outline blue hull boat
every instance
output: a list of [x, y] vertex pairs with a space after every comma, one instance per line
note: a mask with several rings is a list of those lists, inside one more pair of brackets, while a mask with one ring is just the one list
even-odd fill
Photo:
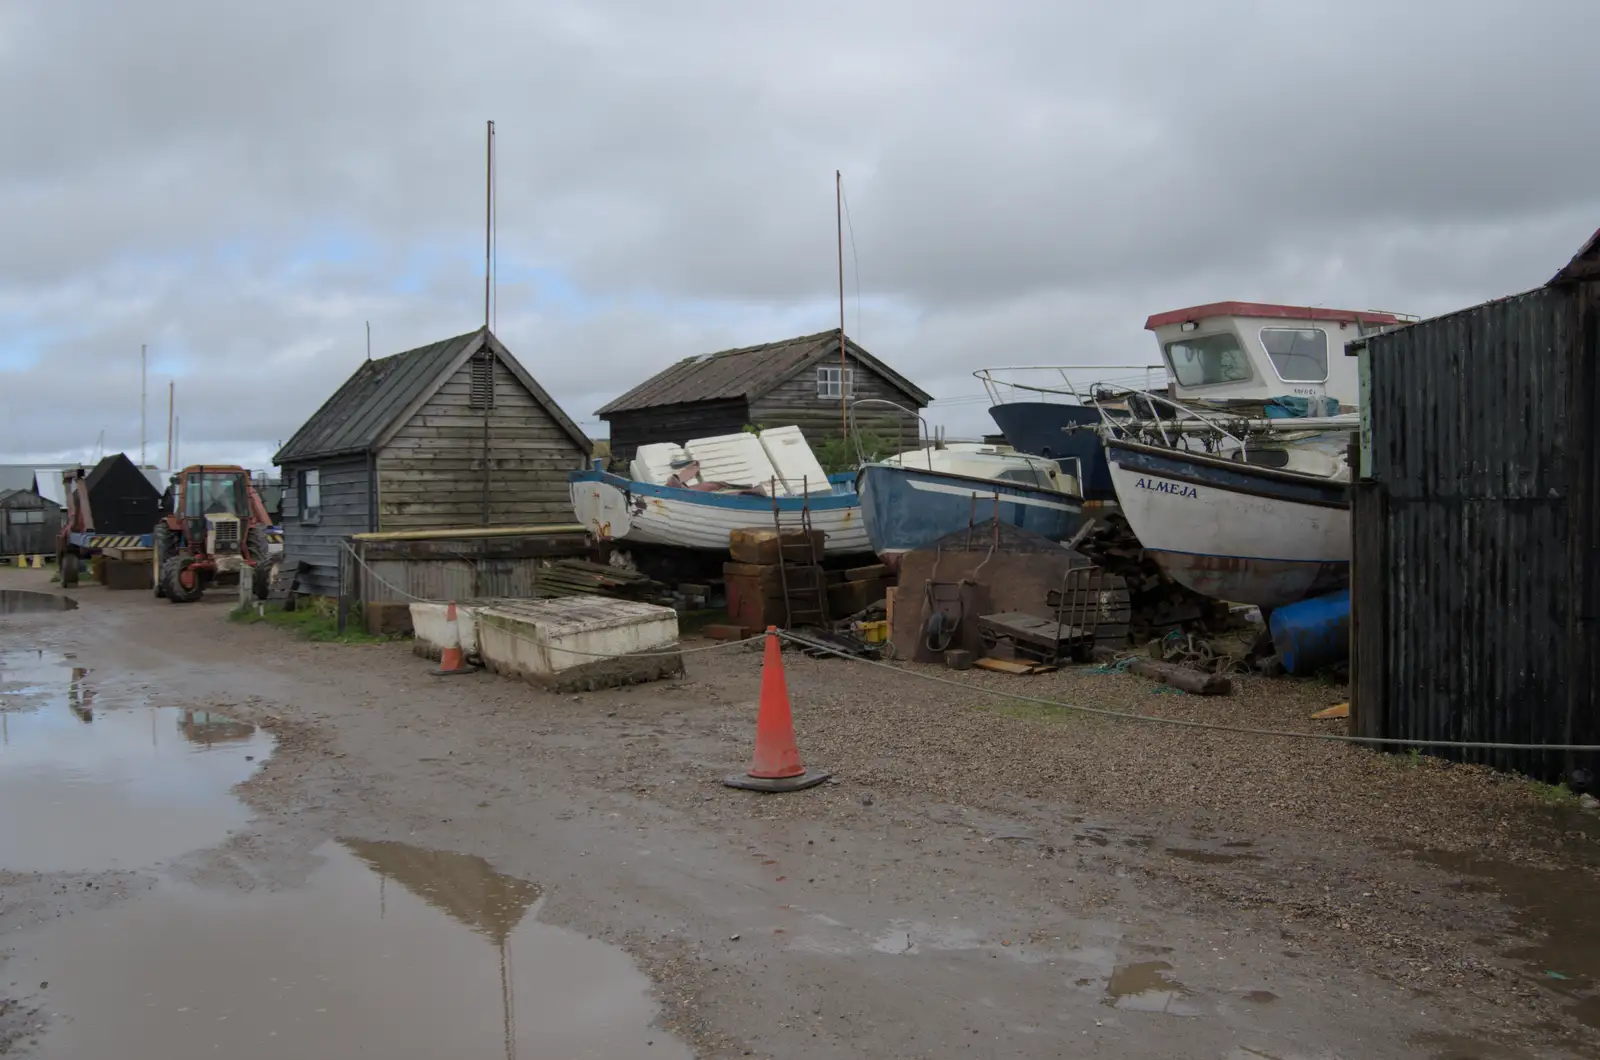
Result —
[[873, 550], [884, 564], [896, 571], [902, 554], [930, 544], [947, 535], [994, 519], [1059, 542], [1070, 538], [1080, 525], [1083, 507], [1081, 499], [1061, 492], [1028, 487], [1022, 484], [878, 462], [859, 469], [856, 482], [864, 526]]

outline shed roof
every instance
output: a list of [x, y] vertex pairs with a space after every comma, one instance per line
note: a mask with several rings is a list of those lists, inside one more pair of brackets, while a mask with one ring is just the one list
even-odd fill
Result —
[[52, 502], [29, 489], [7, 489], [0, 491], [0, 507], [13, 508], [44, 508], [53, 507]]
[[[833, 329], [817, 334], [686, 358], [676, 363], [608, 403], [595, 413], [600, 416], [660, 406], [732, 399], [755, 400], [812, 365], [838, 354], [841, 330]], [[933, 398], [854, 342], [846, 338], [848, 353], [925, 407]]]
[[1148, 317], [1145, 326], [1147, 330], [1220, 316], [1232, 316], [1250, 318], [1274, 318], [1388, 326], [1405, 322], [1399, 315], [1387, 312], [1350, 310], [1251, 302], [1229, 301], [1201, 305], [1155, 314]]
[[364, 362], [332, 396], [308, 419], [274, 457], [275, 464], [367, 452], [374, 448], [406, 411], [433, 394], [468, 357], [480, 351], [487, 340], [499, 358], [551, 417], [588, 453], [592, 443], [486, 327], [383, 358]]

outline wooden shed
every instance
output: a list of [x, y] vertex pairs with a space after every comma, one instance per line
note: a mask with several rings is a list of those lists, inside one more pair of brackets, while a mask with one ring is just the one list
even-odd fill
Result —
[[[884, 399], [920, 412], [933, 398], [854, 342], [835, 329], [808, 336], [685, 358], [602, 407], [596, 414], [609, 424], [612, 458], [630, 461], [641, 444], [664, 442], [682, 443], [694, 438], [736, 433], [748, 425], [763, 427], [799, 425], [812, 445], [843, 435], [841, 404], [869, 398]], [[855, 415], [861, 432], [906, 440], [905, 448], [915, 447], [919, 425], [914, 417], [882, 405], [864, 405]]]
[[593, 444], [494, 335], [486, 328], [362, 364], [273, 458], [283, 471], [282, 513], [285, 564], [309, 564], [309, 591], [332, 595], [338, 588], [340, 555], [350, 534], [479, 526], [510, 527], [572, 521], [568, 473], [585, 465]]
[[159, 515], [163, 491], [152, 483], [151, 478], [122, 452], [105, 457], [85, 474], [85, 483], [88, 493], [92, 529], [99, 534], [151, 534]]
[[56, 539], [64, 517], [59, 506], [29, 489], [11, 489], [0, 492], [0, 558], [24, 555], [54, 555], [56, 548]]

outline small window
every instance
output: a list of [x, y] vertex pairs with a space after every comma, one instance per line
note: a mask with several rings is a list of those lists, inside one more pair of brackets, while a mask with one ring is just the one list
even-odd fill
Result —
[[494, 368], [494, 356], [486, 349], [482, 354], [474, 356], [471, 369], [471, 380], [470, 407], [477, 409], [493, 408], [495, 401]]
[[[854, 397], [853, 369], [834, 365], [824, 365], [817, 368], [817, 394], [819, 398], [831, 398]], [[845, 383], [841, 394], [841, 374]]]
[[40, 509], [24, 509], [12, 513], [17, 517], [16, 522], [21, 525], [42, 525], [44, 521], [44, 511]]
[[318, 469], [308, 469], [300, 472], [300, 515], [302, 520], [313, 520], [320, 515], [320, 473]]
[[1328, 340], [1326, 332], [1317, 329], [1268, 328], [1261, 331], [1262, 341], [1278, 375], [1283, 381], [1322, 382], [1328, 377]]
[[1230, 332], [1183, 339], [1166, 344], [1166, 351], [1170, 369], [1181, 387], [1194, 387], [1249, 380], [1252, 375], [1248, 356], [1236, 336]]

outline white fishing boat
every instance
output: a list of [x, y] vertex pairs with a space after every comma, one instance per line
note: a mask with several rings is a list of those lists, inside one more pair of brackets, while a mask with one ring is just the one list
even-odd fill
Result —
[[568, 476], [575, 518], [599, 540], [710, 552], [727, 552], [731, 530], [810, 527], [824, 532], [826, 555], [865, 555], [871, 552], [852, 473], [828, 475], [818, 463], [796, 427], [780, 427], [763, 431], [690, 440], [683, 446], [660, 444], [643, 446], [630, 465], [631, 477], [608, 472], [600, 466]]
[[1102, 430], [1107, 461], [1121, 513], [1145, 550], [1175, 580], [1205, 596], [1269, 609], [1347, 586], [1350, 554], [1349, 471], [1345, 454], [1351, 432], [1359, 429], [1358, 415], [1317, 418], [1228, 420], [1187, 408], [1160, 396], [1146, 393], [1137, 396], [1161, 415], [1146, 419], [1107, 416]]

